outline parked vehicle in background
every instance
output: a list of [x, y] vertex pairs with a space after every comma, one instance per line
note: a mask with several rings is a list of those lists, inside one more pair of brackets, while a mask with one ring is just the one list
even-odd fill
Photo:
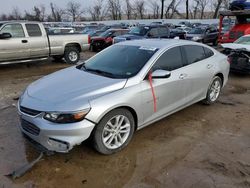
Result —
[[[240, 11], [224, 11], [220, 12], [221, 22], [223, 23], [219, 24], [223, 26], [224, 18], [229, 16], [232, 17], [236, 17], [235, 25], [231, 28], [229, 32], [224, 34], [222, 33], [220, 33], [220, 37], [219, 42], [222, 43], [232, 43], [242, 36], [250, 34], [250, 10], [244, 10]], [[222, 32], [222, 27], [221, 30]]]
[[168, 37], [172, 39], [177, 38], [182, 39], [186, 39], [186, 32], [181, 29], [177, 28], [175, 29], [170, 29], [170, 37]]
[[52, 27], [48, 28], [46, 28], [48, 34], [51, 35], [55, 35], [60, 34], [58, 35], [62, 34], [75, 33], [75, 29], [74, 28], [64, 27], [65, 28], [58, 27], [50, 28]]
[[114, 38], [114, 43], [116, 43], [128, 40], [132, 40], [150, 38], [169, 38], [170, 36], [170, 31], [168, 27], [167, 26], [155, 25], [154, 26], [150, 25], [151, 26], [140, 26], [131, 28], [130, 32], [128, 34], [117, 37]]
[[67, 63], [77, 63], [80, 57], [80, 52], [89, 49], [89, 36], [80, 34], [54, 35], [48, 35], [42, 23], [36, 22], [23, 22], [0, 22], [0, 64], [19, 63], [27, 62], [37, 60], [44, 60], [50, 57], [52, 57], [56, 59], [60, 59], [64, 58]]
[[87, 25], [87, 27], [86, 25], [82, 31], [79, 32], [83, 34], [88, 34], [101, 28], [97, 25]]
[[248, 0], [233, 0], [231, 4], [230, 2], [230, 7], [229, 9], [233, 11], [238, 10], [243, 10], [250, 9], [250, 1]]
[[219, 32], [217, 28], [213, 26], [207, 26], [205, 27], [200, 27], [194, 28], [189, 32], [187, 33], [186, 38], [187, 40], [191, 40], [196, 42], [209, 43], [213, 43], [213, 45], [217, 45], [218, 41]]
[[223, 49], [224, 47], [223, 53], [229, 56], [230, 62], [231, 62], [230, 66], [230, 70], [233, 72], [245, 73], [250, 74], [250, 35], [247, 35], [240, 38], [233, 43], [230, 43], [222, 44]]
[[129, 32], [129, 30], [127, 29], [110, 29], [106, 31], [103, 33], [99, 35], [101, 36], [93, 37], [91, 38], [90, 49], [92, 51], [96, 51], [101, 50], [107, 47], [112, 45], [113, 43], [113, 38], [117, 36], [123, 35]]
[[184, 21], [180, 22], [177, 26], [176, 24], [176, 27], [192, 27], [192, 24], [190, 22], [186, 21]]

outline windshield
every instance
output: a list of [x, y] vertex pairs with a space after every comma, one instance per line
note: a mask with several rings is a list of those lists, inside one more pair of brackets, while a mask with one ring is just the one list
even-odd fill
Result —
[[205, 29], [201, 28], [196, 28], [192, 29], [190, 32], [189, 30], [189, 34], [203, 34], [205, 31]]
[[111, 36], [113, 32], [109, 30], [106, 31], [100, 34], [100, 37], [107, 37]]
[[157, 48], [147, 47], [133, 46], [121, 45], [118, 45], [111, 47], [101, 53], [98, 54], [87, 61], [86, 62], [82, 67], [82, 69], [88, 72], [91, 72], [105, 76], [113, 78], [129, 78], [135, 76], [155, 53], [158, 49]]
[[149, 29], [149, 27], [135, 27], [131, 29], [129, 33], [129, 34], [133, 34], [143, 36], [146, 34]]
[[241, 44], [246, 44], [250, 45], [250, 36], [246, 36], [248, 37], [242, 37], [235, 41], [234, 43]]

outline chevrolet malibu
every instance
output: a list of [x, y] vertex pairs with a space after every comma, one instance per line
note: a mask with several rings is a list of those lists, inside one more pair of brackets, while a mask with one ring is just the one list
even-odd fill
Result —
[[226, 56], [205, 45], [191, 41], [159, 39], [144, 39], [146, 40], [129, 41], [117, 44], [104, 50], [80, 65], [70, 67], [47, 76], [29, 85], [20, 98], [18, 106], [18, 110], [21, 117], [20, 129], [27, 137], [49, 151], [62, 152], [67, 152], [87, 139], [92, 138], [94, 149], [103, 154], [111, 154], [119, 151], [126, 147], [131, 140], [135, 131], [146, 126], [197, 102], [202, 101], [207, 104], [215, 103], [228, 79], [229, 65]]

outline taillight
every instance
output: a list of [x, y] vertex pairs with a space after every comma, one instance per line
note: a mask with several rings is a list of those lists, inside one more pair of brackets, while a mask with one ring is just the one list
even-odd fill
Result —
[[92, 43], [91, 42], [91, 38], [89, 34], [88, 36], [88, 44]]

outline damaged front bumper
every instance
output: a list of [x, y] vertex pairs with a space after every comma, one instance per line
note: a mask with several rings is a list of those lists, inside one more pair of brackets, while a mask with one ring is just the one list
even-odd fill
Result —
[[65, 153], [70, 151], [75, 145], [79, 145], [85, 140], [89, 137], [95, 125], [94, 123], [89, 121], [85, 119], [80, 122], [74, 123], [63, 124], [59, 124], [53, 123], [43, 119], [43, 113], [36, 116], [31, 116], [27, 114], [22, 113], [18, 107], [18, 111], [20, 116], [20, 128], [23, 133], [28, 140], [36, 143], [35, 146], [42, 146], [43, 150], [54, 152], [60, 152]]

